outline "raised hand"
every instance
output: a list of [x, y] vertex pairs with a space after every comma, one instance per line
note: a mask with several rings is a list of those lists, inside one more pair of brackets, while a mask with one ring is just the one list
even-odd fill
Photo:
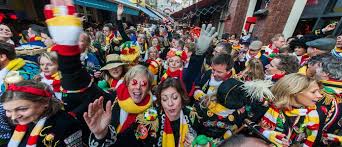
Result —
[[94, 102], [89, 104], [88, 107], [88, 112], [84, 112], [83, 116], [90, 130], [95, 136], [98, 139], [103, 139], [106, 135], [108, 132], [108, 127], [110, 123], [112, 114], [111, 108], [112, 106], [111, 100], [106, 103], [105, 109], [104, 111], [103, 104], [103, 97], [99, 97], [101, 98], [95, 100]]
[[78, 47], [77, 48], [78, 41], [80, 34], [82, 31], [82, 20], [74, 15], [76, 11], [74, 6], [72, 2], [72, 0], [51, 0], [51, 4], [45, 6], [44, 10], [44, 14], [46, 18], [46, 22], [50, 33], [54, 41], [55, 43], [56, 41], [56, 46], [51, 49], [58, 52], [57, 53], [64, 55], [75, 55], [80, 53], [80, 51]]
[[204, 24], [203, 23], [201, 30], [200, 36], [197, 41], [196, 44], [197, 49], [196, 51], [196, 55], [202, 55], [206, 52], [210, 45], [210, 44], [212, 41], [218, 34], [219, 33], [215, 32], [215, 27], [212, 27], [212, 24], [210, 24], [207, 26]]
[[322, 32], [326, 33], [324, 32], [328, 32], [334, 30], [336, 27], [336, 23], [332, 23], [334, 24], [330, 24], [323, 28], [322, 31]]
[[121, 4], [118, 5], [117, 14], [117, 19], [120, 20], [121, 20], [124, 9], [123, 5]]

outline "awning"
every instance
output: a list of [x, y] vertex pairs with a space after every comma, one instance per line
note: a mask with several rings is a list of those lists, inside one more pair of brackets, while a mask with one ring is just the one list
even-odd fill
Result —
[[[104, 0], [74, 0], [74, 4], [79, 5], [85, 6], [88, 7], [110, 11], [116, 12], [117, 8], [117, 4], [113, 2], [111, 2]], [[139, 11], [128, 7], [125, 7], [124, 12], [126, 14], [135, 15], [135, 16], [139, 15]]]
[[133, 9], [139, 10], [148, 15], [151, 19], [156, 20], [160, 20], [163, 18], [161, 17], [160, 17], [153, 12], [151, 10], [139, 5], [133, 3], [128, 0], [116, 0], [116, 2], [123, 3], [121, 4], [126, 5], [132, 8]]
[[209, 6], [213, 4], [218, 1], [220, 0], [202, 0], [194, 4], [179, 11], [172, 14], [171, 16], [175, 18], [179, 18], [184, 16], [182, 15], [188, 13], [191, 11], [199, 9], [205, 7]]

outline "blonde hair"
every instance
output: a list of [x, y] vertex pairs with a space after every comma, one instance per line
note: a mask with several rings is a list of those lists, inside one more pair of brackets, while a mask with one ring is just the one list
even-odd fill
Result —
[[41, 54], [38, 58], [38, 62], [40, 63], [41, 58], [44, 57], [53, 62], [54, 63], [58, 64], [58, 56], [56, 52], [45, 52]]
[[261, 61], [259, 59], [255, 58], [250, 60], [249, 60], [247, 65], [248, 67], [247, 75], [252, 79], [250, 80], [258, 80], [256, 79], [263, 80], [264, 78], [264, 74], [263, 65]]
[[141, 74], [146, 76], [148, 80], [148, 83], [149, 91], [152, 85], [153, 80], [153, 76], [151, 72], [147, 69], [148, 68], [142, 65], [136, 65], [132, 67], [131, 67], [125, 75], [124, 78], [124, 82], [127, 86], [129, 84], [130, 80], [132, 80], [136, 75]]
[[275, 83], [275, 84], [271, 89], [272, 93], [273, 93], [275, 98], [274, 103], [277, 108], [286, 108], [291, 109], [296, 94], [297, 94], [308, 88], [311, 83], [315, 82], [317, 81], [313, 79], [301, 74], [297, 73], [293, 73], [285, 76]]

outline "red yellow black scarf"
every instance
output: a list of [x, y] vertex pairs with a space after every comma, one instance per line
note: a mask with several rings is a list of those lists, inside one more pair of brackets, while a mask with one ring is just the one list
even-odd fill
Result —
[[[175, 140], [173, 132], [169, 118], [165, 115], [165, 119], [163, 123], [164, 123], [163, 133], [162, 140], [162, 146], [165, 147], [176, 147], [175, 142]], [[183, 113], [183, 111], [181, 111], [180, 116], [180, 120], [179, 135], [178, 147], [184, 147], [184, 143], [186, 136], [187, 132], [188, 134], [189, 128], [187, 122]]]
[[[119, 86], [117, 89], [117, 97], [118, 103], [120, 107], [123, 111], [128, 113], [125, 120], [126, 121], [120, 122], [120, 124], [117, 128], [117, 132], [120, 133], [124, 132], [124, 131], [132, 125], [136, 120], [136, 116], [141, 113], [142, 113], [149, 108], [152, 104], [152, 98], [150, 93], [148, 93], [142, 101], [138, 104], [134, 103], [134, 102], [129, 94], [128, 89], [128, 87], [123, 83], [119, 85]], [[119, 117], [123, 117], [125, 116], [121, 116]]]

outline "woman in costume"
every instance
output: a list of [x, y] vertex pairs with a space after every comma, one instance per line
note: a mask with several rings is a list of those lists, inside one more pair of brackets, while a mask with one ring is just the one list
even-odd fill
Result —
[[167, 78], [166, 80], [159, 84], [156, 94], [157, 98], [157, 103], [160, 107], [158, 115], [159, 123], [159, 132], [156, 134], [158, 135], [157, 146], [170, 147], [174, 147], [176, 146], [180, 147], [187, 146], [191, 145], [192, 141], [196, 138], [197, 134], [195, 130], [193, 130], [192, 125], [198, 123], [198, 120], [193, 116], [197, 113], [190, 107], [185, 107], [189, 101], [189, 99], [181, 85], [180, 79], [174, 78]]
[[270, 141], [278, 146], [288, 146], [298, 144], [305, 146], [312, 146], [316, 139], [319, 128], [319, 117], [318, 113], [316, 109], [316, 102], [323, 96], [319, 93], [320, 89], [316, 81], [303, 75], [296, 73], [287, 75], [279, 80], [271, 89], [271, 90], [274, 95], [275, 99], [271, 103], [269, 108], [261, 120], [259, 129], [263, 136], [270, 140]]
[[[157, 128], [152, 126], [156, 126], [155, 123], [158, 123], [155, 116], [145, 121], [137, 121], [155, 110], [152, 106], [152, 95], [150, 91], [152, 84], [152, 74], [147, 69], [147, 68], [141, 65], [136, 65], [129, 70], [125, 75], [123, 83], [119, 85], [116, 91], [117, 96], [114, 102], [108, 101], [106, 104], [106, 110], [103, 109], [103, 98], [98, 99], [88, 105], [88, 112], [85, 112], [83, 116], [89, 128], [92, 133], [89, 140], [89, 146], [94, 146], [103, 145], [108, 146], [112, 145], [119, 146], [147, 146], [153, 144], [154, 140], [156, 137]], [[141, 125], [147, 125], [151, 124], [151, 127], [142, 128], [144, 127]], [[138, 135], [143, 133], [143, 137]]]
[[48, 52], [46, 53], [42, 53], [40, 57], [38, 59], [39, 65], [40, 63], [40, 68], [41, 72], [38, 78], [40, 78], [40, 81], [44, 83], [49, 85], [52, 90], [54, 91], [55, 95], [58, 99], [61, 99], [62, 95], [60, 88], [60, 81], [61, 77], [59, 72], [58, 69], [58, 63], [57, 54], [54, 52]]
[[64, 111], [62, 109], [62, 102], [56, 98], [50, 89], [49, 86], [43, 83], [30, 80], [27, 81], [22, 81], [18, 83], [9, 85], [6, 92], [1, 97], [1, 102], [6, 112], [6, 116], [10, 118], [11, 122], [15, 125], [15, 129], [7, 146], [13, 147], [30, 146], [82, 146], [82, 132], [80, 128], [80, 123], [73, 117]]
[[114, 90], [122, 83], [126, 68], [125, 67], [126, 63], [123, 63], [121, 60], [119, 55], [117, 54], [111, 54], [106, 56], [106, 65], [100, 69], [103, 71], [104, 80], [100, 81], [99, 80], [98, 86], [104, 90], [108, 90], [109, 88]]

